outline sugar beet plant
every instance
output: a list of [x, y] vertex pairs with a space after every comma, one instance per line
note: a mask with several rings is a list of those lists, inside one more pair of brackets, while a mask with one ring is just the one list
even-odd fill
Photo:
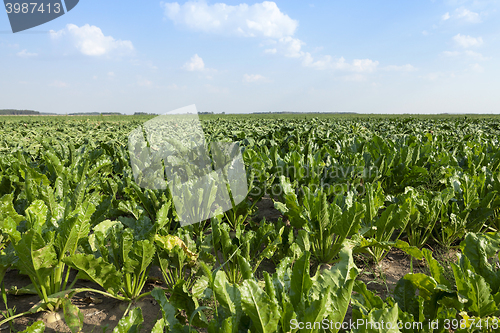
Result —
[[[299, 323], [324, 320], [341, 323], [351, 302], [353, 319], [409, 323], [472, 318], [493, 324], [500, 314], [497, 262], [500, 206], [500, 122], [496, 119], [448, 118], [359, 118], [315, 116], [284, 118], [263, 117], [256, 118], [206, 118], [202, 125], [209, 141], [237, 141], [243, 153], [249, 188], [246, 198], [227, 212], [197, 224], [181, 228], [177, 217], [184, 212], [200, 213], [199, 197], [213, 203], [215, 194], [203, 189], [186, 198], [187, 205], [174, 207], [169, 190], [142, 189], [134, 180], [126, 144], [128, 134], [144, 121], [132, 117], [106, 122], [102, 118], [85, 120], [0, 119], [0, 279], [12, 269], [29, 276], [34, 290], [41, 301], [27, 312], [15, 314], [13, 308], [6, 310], [0, 325], [36, 311], [64, 309], [68, 326], [74, 332], [84, 329], [84, 320], [71, 299], [77, 293], [90, 290], [131, 304], [114, 331], [125, 333], [147, 328], [155, 332], [193, 332], [203, 329], [213, 332], [321, 332], [318, 328], [299, 328]], [[368, 255], [379, 265], [395, 246], [427, 264], [427, 273], [409, 273], [397, 283], [393, 294], [383, 299], [356, 281], [359, 271], [352, 259], [353, 252]], [[154, 323], [143, 322], [142, 311], [132, 304], [150, 295], [156, 300], [162, 317]], [[440, 247], [457, 249], [460, 253], [448, 274], [428, 249]], [[145, 290], [151, 267], [158, 266], [164, 279], [163, 289]], [[76, 283], [89, 280], [98, 284], [100, 288], [76, 288]], [[496, 331], [469, 327], [455, 329], [459, 333]], [[272, 201], [277, 209], [262, 218], [263, 207]], [[41, 321], [26, 331], [43, 330]], [[431, 332], [404, 328], [400, 332]], [[432, 332], [447, 332], [443, 325]], [[44, 138], [46, 133], [52, 133], [53, 139]], [[352, 333], [373, 331], [354, 329]], [[324, 331], [337, 332], [335, 326]]]

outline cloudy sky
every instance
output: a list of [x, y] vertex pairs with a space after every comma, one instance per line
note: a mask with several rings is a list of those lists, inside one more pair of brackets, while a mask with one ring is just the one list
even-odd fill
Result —
[[230, 113], [264, 111], [351, 111], [365, 113], [500, 113], [500, 20], [497, 1], [475, 0], [372, 1], [367, 0], [246, 2], [228, 0], [224, 2], [204, 1], [172, 2], [116, 0], [81, 0], [76, 8], [55, 20], [27, 31], [12, 34], [6, 12], [0, 16], [0, 108], [30, 109], [45, 112], [67, 113], [88, 111], [133, 113], [138, 111], [160, 113], [195, 103], [198, 110]]

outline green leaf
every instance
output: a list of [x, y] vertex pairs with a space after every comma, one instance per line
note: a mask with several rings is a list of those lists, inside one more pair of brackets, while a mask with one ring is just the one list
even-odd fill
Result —
[[142, 240], [140, 241], [134, 242], [131, 253], [128, 255], [131, 255], [135, 261], [140, 264], [136, 266], [134, 271], [137, 278], [141, 273], [146, 271], [151, 263], [153, 259], [155, 252], [155, 245], [147, 240]]
[[70, 329], [72, 333], [78, 332], [82, 329], [84, 320], [84, 316], [80, 311], [78, 307], [72, 304], [70, 299], [64, 297], [63, 301], [63, 305], [64, 317], [66, 323]]
[[373, 309], [378, 309], [384, 307], [384, 303], [380, 296], [376, 295], [371, 291], [367, 290], [366, 284], [360, 281], [356, 281], [354, 285], [353, 290], [357, 293], [352, 295], [352, 302], [355, 306], [363, 311], [366, 316]]
[[439, 262], [432, 257], [432, 253], [431, 251], [427, 249], [422, 249], [422, 253], [426, 260], [428, 264], [431, 274], [431, 276], [435, 279], [437, 283], [447, 287], [447, 288], [452, 289], [451, 284], [444, 276], [444, 269]]
[[493, 257], [500, 249], [500, 236], [492, 234], [478, 234], [468, 233], [460, 246], [464, 254], [467, 258], [474, 269], [474, 271], [485, 279], [490, 285], [493, 294], [497, 293], [500, 288], [500, 273], [496, 270], [493, 267], [487, 260]]
[[398, 308], [396, 304], [394, 307], [374, 310], [367, 315], [364, 319], [364, 323], [356, 327], [352, 332], [355, 333], [400, 333], [400, 330], [398, 328]]
[[308, 292], [312, 285], [312, 281], [309, 275], [310, 256], [310, 252], [305, 252], [294, 264], [291, 277], [290, 292], [290, 300], [294, 306], [299, 304], [303, 302], [303, 298], [307, 296], [307, 292]]
[[65, 256], [74, 254], [77, 248], [78, 243], [80, 239], [87, 237], [90, 230], [90, 218], [95, 210], [95, 206], [88, 202], [75, 209], [70, 217], [66, 218], [60, 223], [55, 243], [58, 249], [59, 259], [61, 259]]
[[404, 276], [404, 279], [412, 282], [415, 287], [419, 290], [419, 295], [423, 297], [426, 300], [430, 300], [435, 290], [437, 283], [433, 278], [426, 275], [422, 273], [409, 273]]
[[28, 222], [30, 227], [36, 231], [41, 233], [42, 228], [45, 224], [48, 219], [48, 209], [45, 203], [41, 200], [36, 200], [25, 210], [26, 219]]
[[6, 194], [1, 197], [0, 202], [0, 231], [3, 231], [3, 221], [8, 217], [12, 218], [16, 225], [18, 224], [25, 219], [25, 218], [17, 213], [14, 208], [13, 203], [14, 194], [10, 193], [12, 194]]
[[406, 279], [400, 279], [397, 283], [394, 292], [394, 297], [399, 306], [403, 311], [413, 315], [413, 318], [418, 318], [419, 310], [419, 305], [416, 296], [416, 288], [412, 282]]
[[[307, 323], [311, 323], [322, 322], [325, 316], [327, 309], [327, 305], [330, 301], [328, 297], [323, 297], [318, 300], [315, 300], [309, 303], [304, 312], [298, 314], [299, 321]], [[302, 332], [318, 332], [314, 327], [308, 329], [306, 323], [306, 329], [302, 330]], [[330, 291], [331, 287], [328, 286], [325, 291], [326, 295], [330, 295]]]
[[168, 327], [172, 329], [178, 325], [180, 325], [176, 317], [176, 311], [175, 307], [170, 304], [165, 296], [165, 292], [162, 288], [155, 287], [151, 293], [151, 295], [160, 305], [165, 323]]
[[168, 217], [171, 207], [171, 201], [167, 201], [167, 202], [163, 204], [159, 211], [156, 214], [156, 225], [158, 231], [160, 229], [167, 225], [171, 222]]
[[241, 295], [237, 285], [233, 285], [228, 282], [226, 275], [224, 271], [217, 271], [216, 276], [214, 282], [214, 291], [217, 301], [225, 308], [229, 310], [231, 314], [236, 315], [241, 315]]
[[[54, 268], [57, 264], [57, 259], [55, 250], [52, 242], [47, 243], [40, 234], [32, 229], [25, 233], [20, 241], [13, 245], [19, 258], [17, 264], [22, 271], [29, 276], [35, 286], [39, 287], [43, 285], [47, 286], [50, 282], [50, 276]], [[39, 294], [42, 299], [44, 297]]]
[[141, 325], [143, 322], [142, 309], [137, 307], [130, 311], [128, 315], [120, 319], [117, 325], [113, 330], [113, 333], [139, 333]]
[[[333, 322], [343, 322], [346, 313], [349, 305], [355, 280], [359, 272], [353, 261], [352, 254], [352, 250], [347, 247], [343, 247], [340, 253], [340, 261], [334, 266], [327, 270], [318, 271], [312, 280], [313, 282], [310, 293], [314, 299], [319, 300], [325, 299], [324, 305], [322, 302], [321, 306], [325, 311], [326, 317]], [[334, 329], [334, 332], [339, 331]]]
[[151, 331], [151, 333], [164, 333], [165, 331], [165, 322], [164, 318], [159, 318], [153, 327]]
[[45, 329], [45, 325], [43, 321], [42, 320], [38, 320], [25, 330], [19, 333], [43, 333]]
[[243, 279], [249, 279], [253, 278], [253, 271], [248, 262], [245, 258], [238, 253], [237, 256], [237, 260], [239, 268], [242, 274]]
[[96, 258], [93, 255], [77, 254], [63, 259], [63, 262], [67, 264], [68, 266], [78, 270], [78, 278], [88, 279], [98, 284], [106, 290], [116, 296], [122, 285], [122, 275], [116, 270], [115, 266], [105, 261], [102, 257]]
[[256, 330], [256, 332], [266, 333], [267, 332], [276, 332], [280, 316], [277, 305], [258, 285], [254, 280], [249, 279], [244, 281], [240, 289], [242, 307], [245, 313], [252, 319], [252, 323]]
[[419, 260], [423, 260], [423, 254], [421, 250], [414, 246], [410, 246], [408, 243], [401, 240], [397, 240], [394, 244], [393, 247], [399, 248], [399, 249]]
[[477, 317], [482, 318], [490, 315], [497, 311], [498, 309], [491, 293], [491, 290], [483, 277], [469, 270], [468, 270], [465, 277], [468, 287], [468, 291], [466, 295], [469, 300], [466, 305], [471, 312]]

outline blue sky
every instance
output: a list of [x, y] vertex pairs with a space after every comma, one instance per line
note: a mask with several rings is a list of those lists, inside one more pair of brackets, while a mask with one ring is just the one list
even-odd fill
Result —
[[84, 112], [147, 112], [162, 113], [194, 103], [199, 110], [230, 113], [264, 111], [350, 111], [365, 113], [500, 113], [499, 79], [500, 75], [500, 24], [497, 1], [475, 0], [365, 1], [278, 1], [274, 2], [206, 1], [113, 1], [82, 0], [73, 10], [57, 19], [24, 32], [11, 34], [7, 13], [0, 15], [0, 108], [28, 109], [59, 113]]

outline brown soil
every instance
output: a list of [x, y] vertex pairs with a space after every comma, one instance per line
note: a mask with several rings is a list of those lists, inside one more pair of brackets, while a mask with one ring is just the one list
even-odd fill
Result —
[[[84, 324], [82, 332], [91, 333], [111, 332], [123, 315], [129, 303], [124, 302], [95, 293], [82, 293], [72, 297], [72, 304], [78, 306], [84, 317]], [[14, 328], [17, 330], [23, 330], [28, 326], [38, 320], [44, 320], [46, 327], [45, 332], [49, 333], [56, 332], [71, 332], [63, 319], [50, 323], [47, 322], [48, 313], [41, 312], [34, 314], [23, 316], [14, 320]], [[144, 321], [141, 327], [141, 332], [150, 332], [157, 319], [161, 318], [161, 311], [160, 307], [152, 297], [148, 296], [140, 300], [138, 304], [133, 304], [131, 308], [137, 306], [141, 307]], [[38, 295], [8, 295], [8, 304], [10, 308], [16, 307], [16, 313], [20, 313], [28, 310], [39, 301]], [[8, 289], [12, 286], [22, 287], [31, 283], [27, 276], [19, 274], [17, 270], [12, 270], [6, 273], [4, 280], [5, 288]], [[89, 281], [79, 280], [74, 287], [81, 288], [85, 287], [97, 289], [101, 289], [99, 286]], [[150, 291], [157, 286], [162, 286], [155, 283], [153, 279], [145, 285], [144, 293]], [[150, 276], [160, 278], [161, 274], [158, 268], [153, 267]], [[10, 331], [10, 326], [7, 323], [0, 328], [1, 333]], [[4, 311], [5, 307], [2, 301], [0, 309]], [[61, 318], [64, 318], [64, 313], [60, 311]]]

